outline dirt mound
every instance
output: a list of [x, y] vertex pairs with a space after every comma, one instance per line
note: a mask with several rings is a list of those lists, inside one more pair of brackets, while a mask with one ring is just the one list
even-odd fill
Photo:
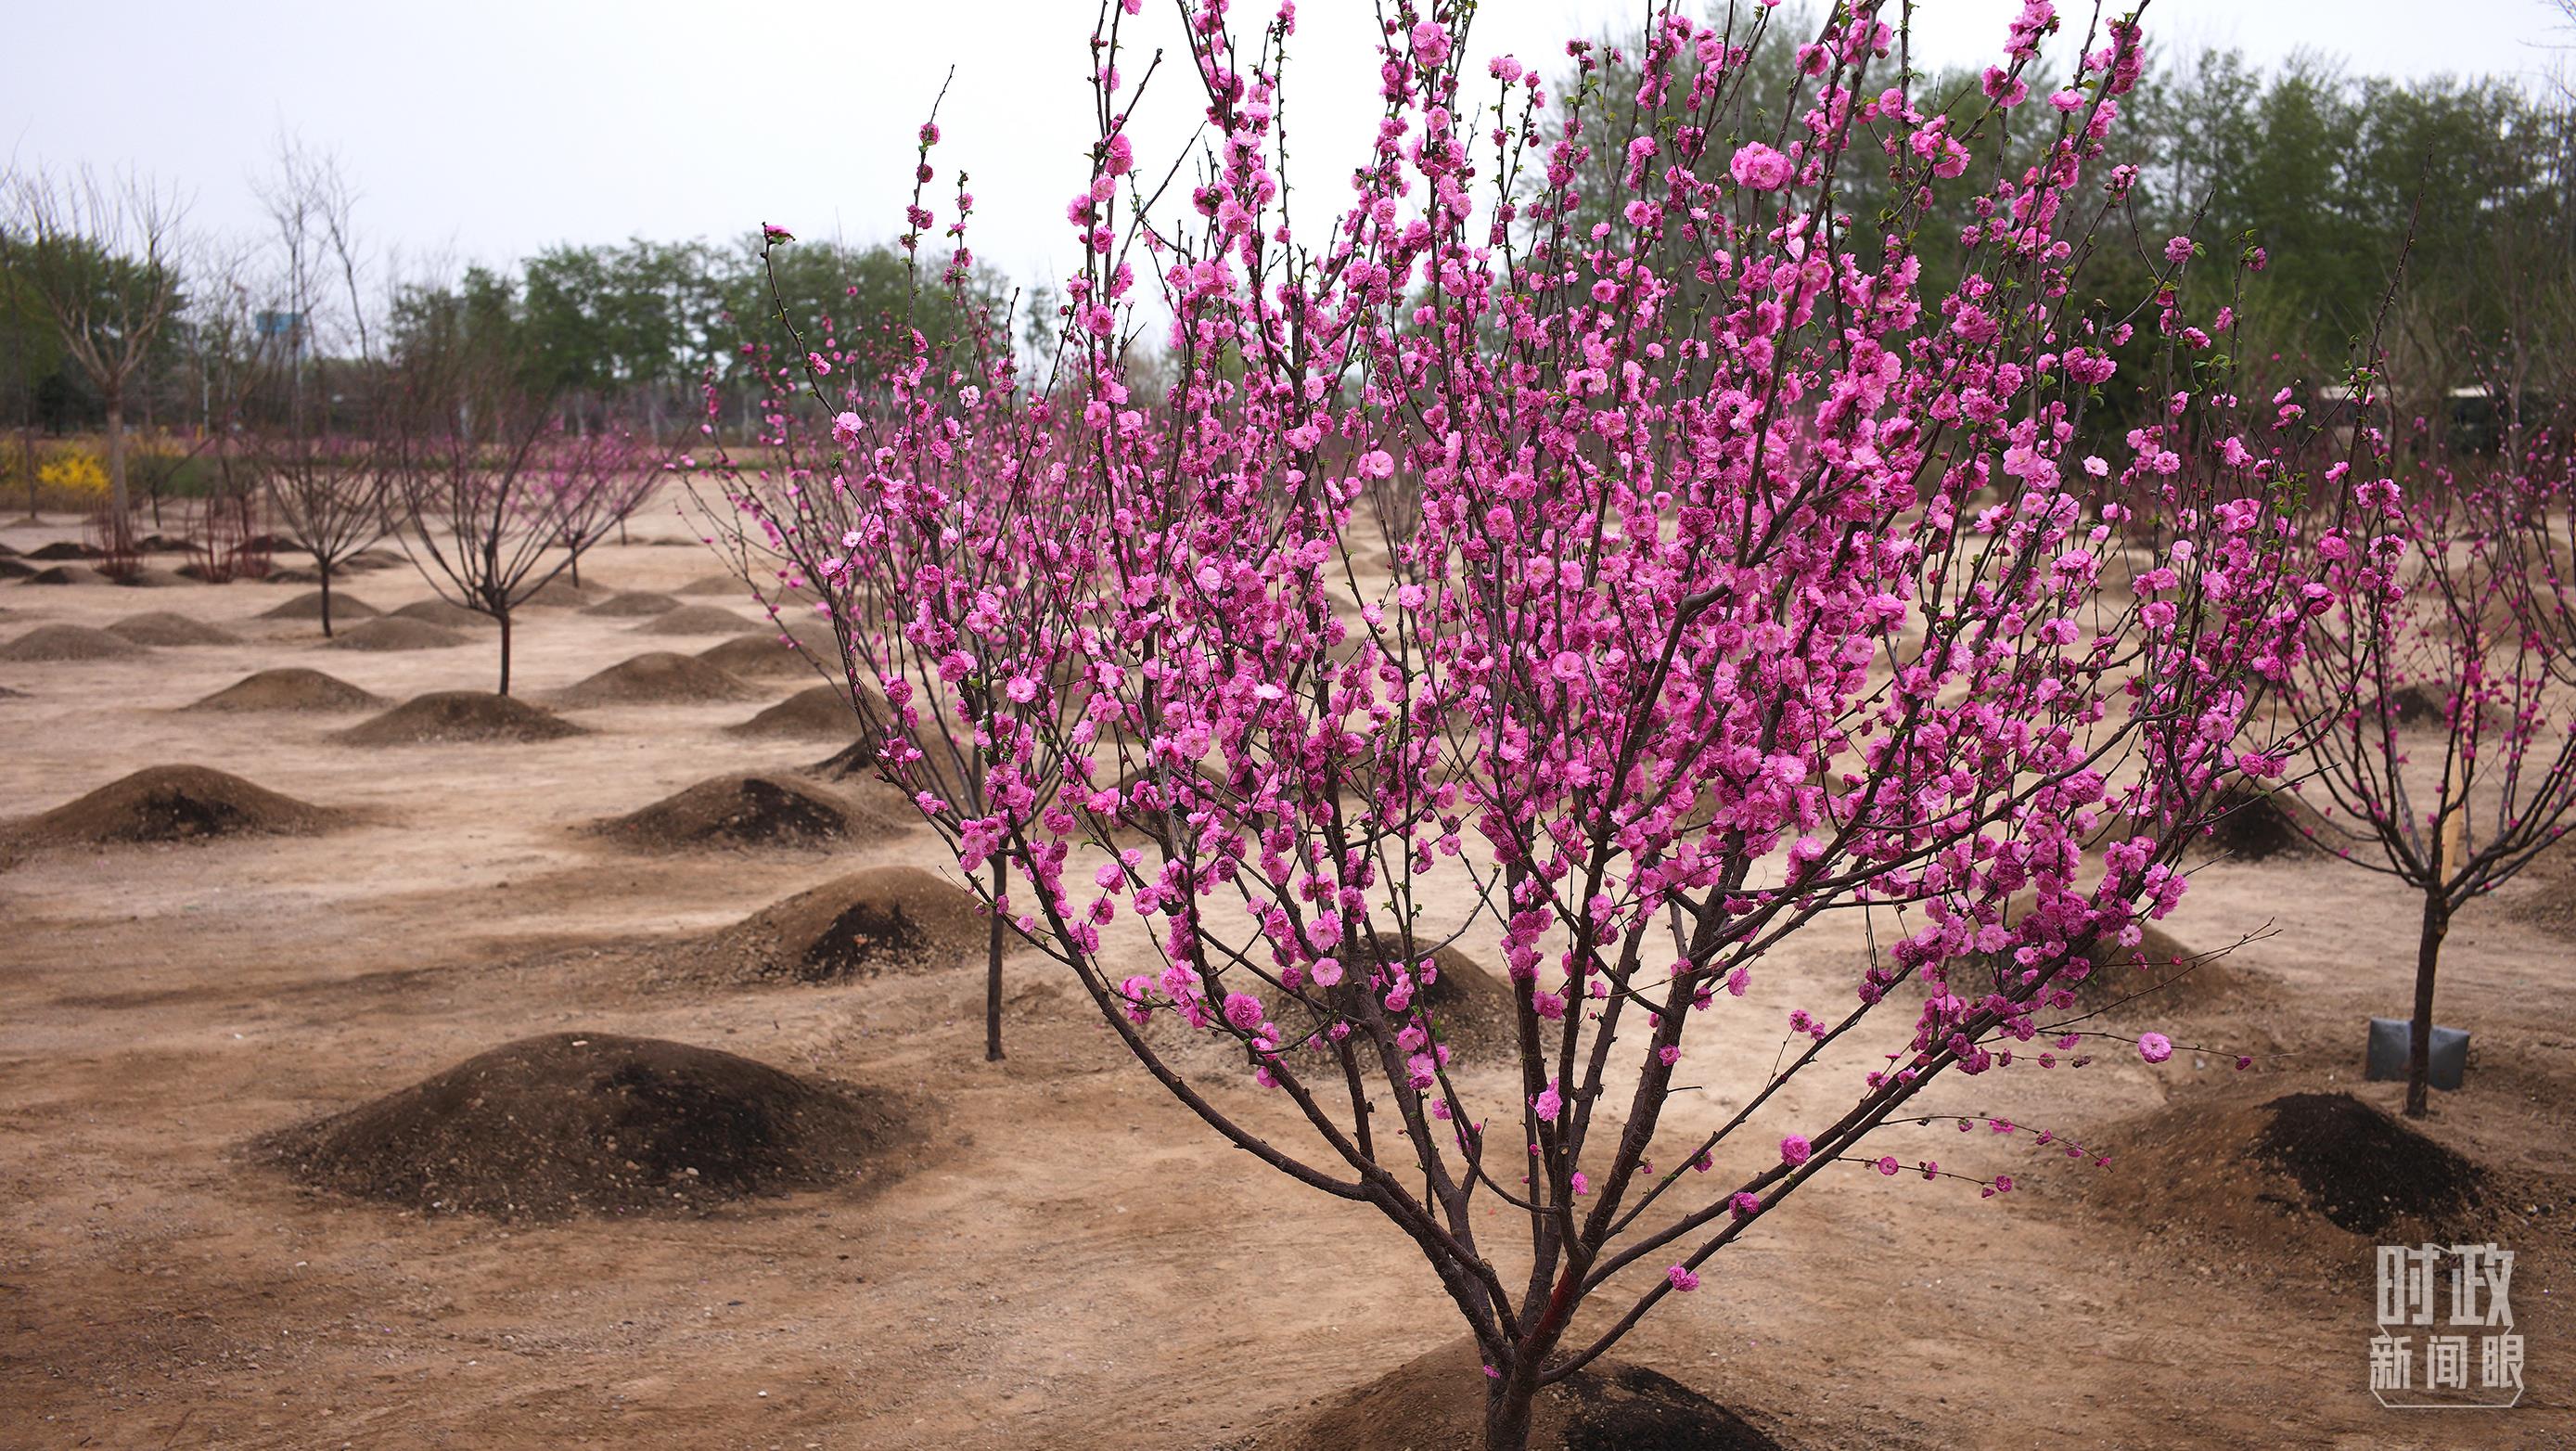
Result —
[[764, 710], [748, 720], [726, 728], [728, 735], [750, 738], [807, 738], [829, 740], [851, 740], [867, 733], [843, 686], [816, 684]]
[[106, 576], [90, 566], [82, 564], [59, 564], [40, 570], [28, 576], [24, 582], [32, 586], [99, 585], [107, 582]]
[[2120, 1146], [2109, 1166], [2091, 1170], [2095, 1194], [2157, 1230], [2223, 1233], [2259, 1241], [2278, 1235], [2285, 1221], [2373, 1237], [2443, 1236], [2470, 1227], [2486, 1175], [2460, 1154], [2351, 1093], [2299, 1092], [2260, 1103], [2180, 1103], [2132, 1125], [2129, 1135], [2106, 1135], [2101, 1144]]
[[639, 633], [662, 634], [736, 634], [743, 631], [747, 623], [741, 615], [710, 605], [682, 605], [651, 618], [636, 628]]
[[308, 1187], [430, 1210], [545, 1219], [666, 1209], [703, 1210], [726, 1201], [849, 1180], [866, 1172], [872, 1154], [895, 1140], [893, 1117], [877, 1104], [732, 1054], [668, 1041], [592, 1033], [558, 1033], [515, 1041], [358, 1108], [269, 1136], [254, 1146]]
[[580, 608], [592, 602], [593, 595], [565, 578], [559, 577], [549, 581], [519, 603], [523, 607], [558, 608]]
[[27, 552], [25, 558], [47, 561], [79, 561], [99, 557], [100, 551], [93, 547], [76, 541], [58, 540], [43, 545]]
[[110, 577], [113, 583], [128, 588], [165, 588], [198, 585], [204, 582], [185, 572], [153, 567], [143, 567], [128, 570]]
[[2221, 815], [2207, 828], [2205, 839], [2212, 849], [2229, 856], [2248, 861], [2313, 855], [2317, 849], [2301, 832], [2298, 822], [2306, 820], [2314, 827], [2314, 811], [2287, 791], [2262, 791], [2240, 786], [2229, 791], [2220, 802]]
[[336, 739], [352, 745], [381, 746], [427, 743], [544, 742], [587, 733], [583, 728], [518, 699], [477, 691], [442, 691], [419, 695], [337, 735]]
[[107, 626], [109, 632], [137, 645], [160, 647], [179, 647], [236, 644], [240, 637], [193, 617], [165, 611], [154, 611], [127, 617]]
[[15, 662], [70, 662], [132, 657], [142, 654], [147, 647], [116, 634], [95, 628], [58, 623], [40, 626], [0, 647], [0, 660]]
[[749, 587], [741, 580], [729, 575], [714, 575], [703, 577], [673, 591], [674, 595], [685, 597], [711, 597], [749, 594]]
[[[2141, 939], [2135, 947], [2121, 948], [2113, 938], [2097, 942], [2090, 955], [2096, 964], [2080, 982], [2063, 983], [2063, 973], [2054, 981], [2070, 987], [2077, 997], [2074, 1012], [2165, 1016], [2235, 1000], [2248, 985], [2218, 957], [2200, 955], [2154, 923], [2141, 923]], [[1952, 961], [1944, 975], [1951, 989], [1974, 1000], [1998, 989], [1998, 970], [2016, 987], [2022, 968], [2005, 955], [1999, 959], [1973, 958]], [[2007, 910], [2007, 921], [2018, 923], [2032, 898], [2024, 893]]]
[[228, 773], [190, 764], [149, 767], [20, 824], [11, 835], [29, 847], [63, 847], [198, 840], [237, 835], [295, 835], [315, 833], [335, 823], [340, 814], [265, 789]]
[[327, 648], [372, 652], [394, 652], [458, 647], [468, 643], [468, 637], [455, 631], [415, 619], [384, 617], [369, 620], [338, 632], [327, 644]]
[[[323, 616], [323, 597], [320, 590], [316, 589], [299, 595], [264, 612], [258, 617], [266, 619], [319, 621]], [[376, 617], [383, 613], [379, 609], [354, 596], [335, 590], [330, 599], [331, 616], [335, 623]]]
[[891, 826], [856, 812], [840, 797], [787, 777], [741, 774], [704, 780], [631, 814], [601, 820], [591, 827], [594, 833], [640, 849], [659, 850], [699, 847], [821, 847], [847, 838], [857, 826], [881, 831]]
[[887, 865], [847, 875], [777, 903], [705, 939], [691, 955], [696, 965], [725, 976], [818, 982], [945, 966], [985, 947], [990, 927], [976, 899], [966, 890], [920, 868]]
[[0, 555], [0, 580], [27, 579], [39, 572], [36, 568], [17, 558]]
[[239, 712], [256, 711], [342, 711], [378, 708], [385, 703], [382, 698], [322, 672], [301, 668], [283, 668], [258, 672], [189, 706], [188, 710]]
[[801, 650], [786, 644], [786, 637], [773, 631], [741, 635], [699, 652], [697, 657], [744, 679], [813, 678], [820, 668], [838, 669], [838, 650], [826, 639]]
[[[1780, 1444], [1740, 1416], [1658, 1371], [1605, 1357], [1537, 1395], [1529, 1443], [1533, 1451], [1777, 1451]], [[1482, 1451], [1485, 1379], [1473, 1341], [1461, 1339], [1298, 1415], [1251, 1444], [1259, 1451], [1353, 1451], [1357, 1448], [1405, 1448], [1409, 1451]]]
[[580, 610], [583, 615], [613, 618], [640, 618], [665, 614], [680, 607], [679, 601], [667, 595], [651, 592], [629, 592], [617, 594]]
[[585, 707], [631, 704], [676, 704], [747, 699], [757, 692], [715, 666], [686, 655], [658, 651], [641, 654], [600, 671], [574, 685], [554, 693], [551, 700], [564, 706]]
[[441, 598], [432, 598], [411, 603], [390, 612], [390, 618], [412, 620], [449, 629], [490, 628], [498, 623], [489, 616]]

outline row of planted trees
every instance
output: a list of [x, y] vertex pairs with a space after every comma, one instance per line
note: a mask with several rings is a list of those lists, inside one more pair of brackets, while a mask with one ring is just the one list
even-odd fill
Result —
[[[1420, 1252], [1481, 1351], [1489, 1446], [1525, 1445], [1536, 1391], [1582, 1370], [1803, 1188], [1839, 1173], [1910, 1174], [2008, 1193], [2013, 1178], [1941, 1167], [1910, 1134], [1963, 1117], [1957, 1080], [2080, 1066], [2106, 1045], [2163, 1062], [2170, 1037], [2110, 1031], [2076, 993], [2186, 899], [2185, 857], [2226, 814], [2295, 791], [2302, 829], [2415, 885], [2425, 900], [2410, 1108], [2421, 1113], [2433, 974], [2447, 920], [2562, 835], [2576, 786], [2576, 618], [2568, 608], [2572, 458], [2558, 415], [2520, 408], [2496, 453], [2471, 464], [2415, 462], [2377, 395], [2372, 338], [2330, 379], [2265, 376], [2236, 346], [2262, 253], [2138, 231], [2119, 129], [2144, 67], [2138, 21], [2007, 8], [1994, 67], [1939, 95], [1901, 66], [1900, 10], [1855, 3], [1796, 33], [1765, 5], [1706, 19], [1663, 5], [1631, 54], [1580, 48], [1563, 87], [1506, 56], [1471, 65], [1464, 5], [1393, 4], [1376, 62], [1382, 117], [1338, 216], [1291, 221], [1281, 110], [1292, 13], [1248, 29], [1218, 0], [1188, 5], [1157, 66], [1133, 63], [1136, 0], [1099, 7], [1090, 180], [1065, 211], [1081, 250], [1059, 347], [1033, 386], [994, 331], [967, 326], [877, 368], [804, 344], [776, 359], [769, 455], [733, 466], [709, 514], [778, 607], [827, 614], [853, 705], [884, 744], [879, 758], [1021, 943], [1071, 974], [1142, 1067], [1218, 1136], [1319, 1193], [1373, 1206]], [[1784, 944], [1842, 923], [1872, 945], [1843, 998], [1759, 1022], [1742, 999]], [[1140, 158], [1129, 120], [1147, 83], [1187, 86], [1213, 141], [1172, 169]], [[954, 249], [925, 263], [923, 309], [963, 273], [965, 213], [933, 244], [936, 124], [923, 127], [908, 246]], [[1439, 966], [1453, 944], [1507, 970], [1500, 1034], [1479, 1036]], [[1684, 1095], [1714, 1074], [1753, 1086], [1721, 1120]], [[2093, 286], [2115, 254], [2139, 285], [2112, 297]], [[1962, 218], [1926, 266], [1926, 224]]]

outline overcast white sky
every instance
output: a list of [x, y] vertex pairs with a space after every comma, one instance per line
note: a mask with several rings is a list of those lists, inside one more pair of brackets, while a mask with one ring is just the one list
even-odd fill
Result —
[[[198, 227], [247, 234], [259, 226], [250, 187], [282, 129], [336, 152], [362, 193], [359, 223], [369, 238], [409, 254], [505, 263], [552, 243], [735, 235], [767, 219], [805, 233], [882, 240], [900, 229], [913, 130], [952, 63], [958, 74], [943, 115], [942, 182], [961, 165], [974, 174], [979, 253], [1025, 281], [1054, 274], [1072, 257], [1062, 205], [1080, 183], [1090, 139], [1086, 47], [1095, 0], [871, 0], [728, 7], [663, 0], [455, 0], [421, 5], [308, 0], [129, 0], [115, 5], [19, 4], [0, 29], [12, 53], [59, 62], [16, 66], [0, 97], [0, 143], [16, 163], [133, 165], [185, 188]], [[2513, 72], [2538, 80], [2560, 64], [2567, 35], [2550, 0], [2153, 0], [2148, 29], [2170, 45], [2230, 44], [2268, 61], [2303, 46], [2339, 57], [2356, 73]], [[1368, 0], [1302, 0], [1287, 119], [1307, 192], [1346, 172], [1374, 113]], [[1634, 23], [1642, 0], [1485, 0], [1468, 50], [1559, 63], [1564, 37]], [[1991, 60], [2016, 0], [1917, 0], [1918, 48], [1934, 64]], [[1137, 58], [1178, 33], [1172, 0], [1148, 0]], [[1270, 13], [1272, 0], [1237, 0], [1247, 23]], [[1185, 76], [1168, 70], [1156, 88], [1176, 103]], [[2060, 0], [2074, 26], [2085, 11]]]

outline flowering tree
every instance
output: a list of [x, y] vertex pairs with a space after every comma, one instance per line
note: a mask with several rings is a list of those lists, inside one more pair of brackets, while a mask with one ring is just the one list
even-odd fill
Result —
[[247, 442], [272, 510], [299, 547], [312, 557], [320, 582], [322, 631], [327, 638], [333, 633], [331, 609], [333, 581], [350, 559], [383, 539], [399, 520], [382, 455], [374, 438], [309, 432], [289, 426], [250, 433]]
[[2567, 574], [2569, 504], [2576, 499], [2576, 458], [2557, 429], [2514, 430], [2497, 457], [2429, 468], [2424, 485], [2408, 493], [2389, 475], [2387, 440], [2365, 429], [2361, 471], [2340, 464], [2327, 472], [2367, 510], [2373, 532], [2363, 550], [2333, 549], [2329, 561], [2340, 603], [2322, 619], [2294, 677], [2300, 694], [2333, 724], [2313, 744], [2315, 818], [2300, 821], [2304, 834], [2345, 859], [2395, 878], [2421, 897], [2406, 1104], [2410, 1117], [2427, 1113], [2433, 1007], [2439, 955], [2455, 914], [2517, 873], [2576, 826], [2576, 721], [2569, 716], [2566, 691], [2576, 684], [2576, 603]]
[[[1066, 213], [1084, 248], [1053, 380], [926, 341], [838, 417], [831, 465], [739, 482], [748, 539], [838, 627], [847, 661], [881, 690], [882, 765], [974, 873], [1007, 862], [1022, 887], [993, 904], [1078, 981], [1148, 1072], [1230, 1143], [1318, 1191], [1375, 1206], [1422, 1251], [1483, 1352], [1489, 1446], [1525, 1445], [1536, 1391], [1583, 1368], [1783, 1200], [1839, 1164], [1906, 1167], [1862, 1146], [1946, 1076], [2052, 1065], [2082, 1041], [2072, 987], [2183, 896], [2175, 861], [2232, 785], [2274, 775], [2305, 734], [2279, 688], [2330, 588], [2309, 579], [2281, 481], [2238, 434], [2226, 390], [2192, 393], [2107, 460], [2078, 442], [2134, 328], [2192, 347], [2171, 287], [2131, 311], [2081, 303], [2076, 279], [2135, 173], [2087, 178], [2140, 66], [2135, 25], [2097, 26], [2053, 93], [2036, 74], [2052, 6], [2024, 3], [1978, 107], [1932, 119], [1910, 99], [1875, 6], [1846, 7], [1812, 37], [1773, 38], [1767, 6], [1712, 27], [1657, 6], [1627, 94], [1604, 94], [1588, 48], [1563, 102], [1509, 57], [1470, 77], [1459, 6], [1395, 4], [1378, 60], [1384, 110], [1352, 202], [1320, 246], [1295, 241], [1278, 107], [1290, 10], [1243, 42], [1217, 0], [1186, 9], [1186, 56], [1215, 139], [1177, 216], [1126, 129], [1142, 78], [1120, 73], [1127, 0], [1098, 22], [1092, 179]], [[1727, 1021], [1770, 950], [1810, 927], [1859, 917], [1881, 944], [1845, 1007], [1796, 1013], [1790, 1047], [1723, 1124], [1670, 1113], [1685, 1056], [1734, 1051]], [[1436, 950], [1478, 942], [1507, 968], [1495, 1043], [1478, 1049]], [[1954, 187], [1972, 204], [1954, 283], [1930, 285], [1908, 233]], [[2008, 125], [2049, 136], [2041, 162], [1964, 179]], [[1742, 105], [1752, 54], [1794, 44], [1794, 90]], [[1140, 272], [1170, 317], [1157, 367], [1136, 354]], [[1608, 221], [1574, 179], [1592, 154], [1623, 157]], [[1844, 1070], [1834, 1108], [1792, 1114], [1789, 1083]], [[1169, 1050], [1193, 1036], [1226, 1044], [1240, 1069], [1216, 1077]], [[1291, 1130], [1267, 1130], [1246, 1092], [1274, 1096]], [[1987, 984], [1963, 997], [1946, 974], [1973, 958]], [[971, 760], [980, 784], [962, 796], [941, 755]], [[1673, 101], [1690, 125], [1639, 127]], [[1506, 1209], [1507, 1249], [1476, 1201]]]

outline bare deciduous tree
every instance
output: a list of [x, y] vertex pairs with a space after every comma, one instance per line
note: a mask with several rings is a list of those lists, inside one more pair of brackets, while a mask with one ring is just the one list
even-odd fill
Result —
[[124, 404], [164, 325], [180, 307], [183, 204], [177, 193], [137, 174], [104, 176], [84, 166], [67, 174], [22, 171], [7, 181], [7, 223], [0, 225], [0, 260], [36, 294], [52, 318], [70, 357], [99, 391], [105, 406], [113, 536], [120, 542], [130, 533]]

